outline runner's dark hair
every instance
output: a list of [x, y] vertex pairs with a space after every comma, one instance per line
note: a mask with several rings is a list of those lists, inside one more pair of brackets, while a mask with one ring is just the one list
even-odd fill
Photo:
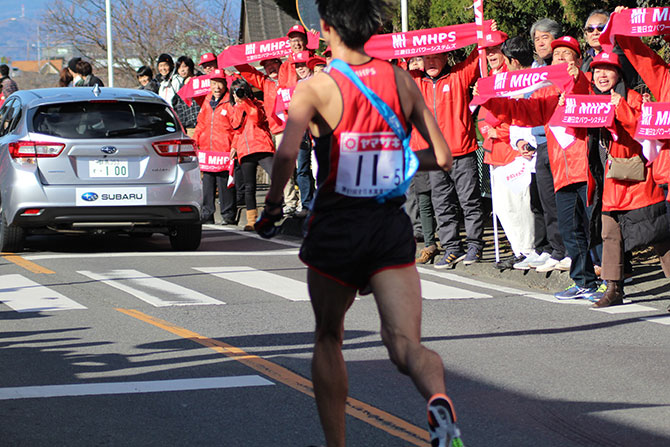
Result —
[[517, 59], [522, 67], [531, 67], [533, 60], [533, 50], [529, 41], [524, 36], [516, 36], [505, 41], [502, 45], [501, 50], [508, 59]]
[[345, 45], [352, 49], [360, 48], [376, 33], [382, 25], [388, 6], [385, 0], [316, 0], [320, 16], [327, 24], [334, 28]]

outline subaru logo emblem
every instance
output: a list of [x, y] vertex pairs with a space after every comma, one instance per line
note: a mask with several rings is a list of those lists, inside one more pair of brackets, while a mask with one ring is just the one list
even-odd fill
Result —
[[116, 147], [112, 146], [105, 146], [101, 148], [101, 152], [110, 155], [117, 153], [118, 149]]
[[87, 192], [82, 195], [82, 199], [85, 201], [92, 202], [97, 200], [98, 199], [98, 195], [96, 193], [92, 192]]

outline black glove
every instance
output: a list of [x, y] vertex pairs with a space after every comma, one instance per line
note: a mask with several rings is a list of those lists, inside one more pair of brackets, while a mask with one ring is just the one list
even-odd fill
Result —
[[254, 226], [255, 231], [262, 237], [268, 239], [274, 237], [279, 231], [283, 222], [283, 214], [280, 209], [279, 213], [273, 215], [268, 213], [266, 210], [263, 210], [260, 217], [256, 222]]

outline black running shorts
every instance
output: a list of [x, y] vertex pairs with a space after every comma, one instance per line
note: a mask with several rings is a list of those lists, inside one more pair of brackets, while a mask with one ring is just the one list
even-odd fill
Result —
[[310, 268], [344, 285], [360, 289], [366, 286], [371, 276], [385, 269], [402, 267], [415, 264], [416, 245], [410, 220], [404, 211], [393, 205], [385, 205], [371, 208], [338, 209], [331, 211], [317, 211], [310, 219], [307, 233], [300, 251], [300, 259]]

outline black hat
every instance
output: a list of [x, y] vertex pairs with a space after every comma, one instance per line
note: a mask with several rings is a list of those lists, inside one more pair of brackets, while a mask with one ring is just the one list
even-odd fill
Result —
[[71, 71], [75, 71], [76, 65], [82, 59], [79, 57], [75, 57], [73, 58], [72, 58], [68, 61], [67, 66]]
[[162, 62], [166, 62], [170, 67], [174, 67], [174, 62], [172, 58], [169, 54], [164, 53], [160, 55], [157, 60], [157, 65], [161, 63]]

